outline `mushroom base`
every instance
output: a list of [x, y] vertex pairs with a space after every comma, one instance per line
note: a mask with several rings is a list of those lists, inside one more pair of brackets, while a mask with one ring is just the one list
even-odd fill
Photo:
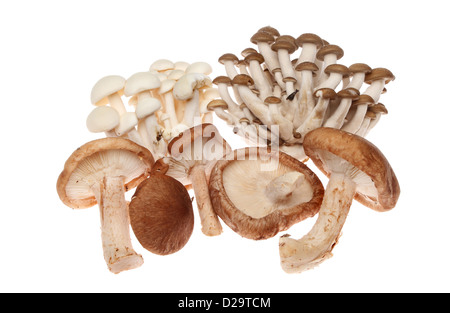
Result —
[[332, 256], [332, 251], [337, 242], [349, 211], [356, 188], [355, 182], [344, 174], [340, 173], [333, 173], [326, 188], [322, 204], [317, 221], [308, 234], [298, 240], [291, 238], [287, 235], [280, 238], [279, 245], [279, 249], [281, 261], [281, 265], [284, 271], [288, 273], [299, 273], [312, 268], [318, 265]]

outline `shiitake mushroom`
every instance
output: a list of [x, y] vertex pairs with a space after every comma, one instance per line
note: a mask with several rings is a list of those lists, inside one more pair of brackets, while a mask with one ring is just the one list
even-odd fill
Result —
[[166, 255], [174, 253], [183, 248], [187, 243], [193, 231], [194, 223], [194, 217], [192, 203], [191, 199], [184, 185], [172, 177], [165, 175], [169, 166], [159, 159], [153, 167], [149, 177], [138, 186], [133, 196], [129, 205], [130, 224], [137, 239], [143, 247], [153, 253], [161, 255]]

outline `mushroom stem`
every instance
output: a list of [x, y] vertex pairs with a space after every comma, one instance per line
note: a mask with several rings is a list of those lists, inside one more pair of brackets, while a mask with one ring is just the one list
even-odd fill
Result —
[[198, 164], [192, 168], [189, 176], [191, 180], [196, 200], [201, 222], [202, 227], [202, 231], [205, 235], [210, 236], [216, 236], [222, 234], [222, 227], [218, 218], [215, 212], [214, 212], [209, 193], [208, 183], [206, 178], [205, 169], [204, 165]]
[[274, 203], [279, 203], [288, 200], [292, 196], [293, 192], [301, 186], [305, 180], [305, 176], [298, 172], [289, 172], [285, 174], [278, 177], [274, 179], [266, 186], [265, 191], [266, 196]]
[[281, 261], [281, 265], [284, 271], [288, 273], [298, 273], [313, 268], [332, 256], [331, 252], [337, 242], [351, 205], [353, 197], [356, 191], [356, 183], [346, 175], [342, 173], [332, 173], [326, 189], [318, 217], [312, 229], [304, 236], [298, 240], [290, 238], [286, 236], [280, 238], [279, 246]]
[[117, 110], [120, 116], [126, 113], [127, 112], [124, 105], [120, 95], [118, 93], [114, 93], [108, 96], [108, 100], [111, 106], [112, 107]]
[[104, 257], [110, 271], [116, 274], [124, 271], [139, 267], [143, 264], [143, 258], [133, 250], [130, 237], [128, 207], [125, 197], [125, 192], [124, 188], [123, 177], [111, 177], [105, 176], [101, 182], [97, 182], [91, 187], [95, 195], [100, 210], [102, 242]]

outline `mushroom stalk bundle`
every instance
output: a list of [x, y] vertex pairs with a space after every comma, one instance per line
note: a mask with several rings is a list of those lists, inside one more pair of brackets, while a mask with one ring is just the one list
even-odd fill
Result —
[[[386, 110], [377, 114], [367, 113], [368, 107], [378, 104], [378, 97], [385, 91], [384, 85], [395, 79], [391, 72], [383, 68], [372, 69], [364, 63], [357, 63], [348, 67], [338, 63], [344, 55], [344, 51], [338, 45], [330, 44], [315, 34], [305, 33], [296, 38], [288, 35], [282, 35], [272, 27], [268, 26], [260, 29], [251, 37], [251, 41], [257, 47], [244, 49], [242, 53], [243, 60], [231, 53], [226, 53], [219, 58], [219, 63], [224, 64], [226, 76], [219, 76], [212, 82], [218, 86], [220, 96], [227, 105], [212, 105], [207, 108], [233, 128], [233, 132], [250, 140], [252, 145], [279, 145], [280, 150], [287, 153], [300, 160], [306, 159], [302, 143], [306, 134], [310, 131], [323, 126], [341, 129], [364, 136], [374, 127]], [[360, 102], [360, 90], [365, 83], [370, 84]], [[369, 95], [374, 98], [370, 103], [364, 100]], [[265, 101], [271, 98], [279, 98], [277, 102]]]
[[[138, 72], [132, 75], [127, 79], [117, 75], [106, 76], [99, 80], [94, 86], [91, 93], [91, 101], [96, 107], [89, 115], [86, 122], [89, 131], [96, 133], [104, 132], [107, 137], [121, 137], [129, 139], [147, 148], [157, 159], [168, 155], [167, 147], [169, 141], [185, 130], [205, 122], [212, 122], [212, 112], [208, 111], [207, 106], [210, 101], [219, 98], [218, 89], [213, 87], [211, 80], [208, 75], [212, 72], [211, 66], [204, 62], [195, 62], [190, 64], [182, 61], [174, 62], [163, 58], [152, 63], [148, 71]], [[128, 106], [123, 105], [127, 102]]]

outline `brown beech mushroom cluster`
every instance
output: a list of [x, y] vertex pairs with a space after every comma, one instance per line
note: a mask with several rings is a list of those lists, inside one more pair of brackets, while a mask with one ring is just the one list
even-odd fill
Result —
[[279, 246], [282, 269], [289, 273], [300, 272], [312, 268], [332, 256], [331, 252], [336, 245], [351, 205], [353, 198], [372, 209], [382, 212], [392, 209], [396, 205], [400, 192], [400, 188], [396, 177], [388, 161], [378, 148], [362, 137], [331, 128], [320, 128], [306, 134], [303, 144], [307, 155], [322, 172], [326, 174], [329, 178], [317, 220], [310, 232], [298, 240], [291, 238], [287, 235], [280, 238]]
[[148, 71], [135, 73], [126, 79], [118, 75], [112, 75], [101, 78], [93, 87], [91, 93], [91, 102], [96, 106], [88, 116], [86, 123], [88, 130], [95, 133], [104, 133], [109, 137], [122, 137], [127, 138], [147, 148], [157, 159], [167, 155], [167, 145], [169, 141], [183, 131], [204, 122], [212, 122], [212, 112], [208, 111], [207, 106], [210, 101], [219, 97], [218, 90], [212, 86], [212, 82], [208, 75], [212, 72], [211, 66], [204, 62], [195, 62], [190, 64], [186, 62], [173, 62], [163, 58], [152, 63]]
[[279, 145], [281, 150], [300, 160], [306, 159], [302, 144], [305, 136], [309, 131], [323, 126], [341, 129], [364, 136], [374, 127], [382, 114], [386, 114], [388, 110], [378, 108], [380, 95], [386, 91], [385, 85], [396, 78], [389, 70], [382, 68], [371, 68], [362, 62], [348, 66], [338, 63], [345, 53], [341, 47], [329, 43], [315, 34], [306, 33], [299, 36], [281, 35], [275, 28], [268, 26], [260, 29], [249, 39], [257, 47], [244, 49], [241, 54], [242, 58], [228, 52], [219, 58], [219, 62], [224, 65], [226, 76], [216, 77], [212, 82], [217, 85], [221, 97], [225, 103], [221, 105], [219, 111], [217, 105], [208, 106], [210, 110], [216, 112], [217, 116], [233, 127], [234, 132], [258, 145]]

